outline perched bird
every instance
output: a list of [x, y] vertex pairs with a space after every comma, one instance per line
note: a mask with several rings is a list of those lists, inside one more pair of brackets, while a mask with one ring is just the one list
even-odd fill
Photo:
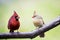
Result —
[[14, 10], [14, 13], [11, 17], [8, 22], [8, 30], [9, 28], [10, 32], [14, 32], [14, 30], [18, 30], [20, 26], [19, 18], [20, 18]]
[[[43, 26], [44, 22], [41, 16], [37, 15], [35, 10], [34, 13], [32, 17], [34, 26], [37, 28], [41, 28]], [[43, 37], [45, 36], [44, 33], [42, 33], [38, 36]]]

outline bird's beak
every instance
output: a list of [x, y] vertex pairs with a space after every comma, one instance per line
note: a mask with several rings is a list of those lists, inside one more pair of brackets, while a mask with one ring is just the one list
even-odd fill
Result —
[[34, 18], [34, 16], [31, 17]]
[[17, 17], [18, 20], [20, 17]]
[[34, 18], [33, 16], [32, 18]]

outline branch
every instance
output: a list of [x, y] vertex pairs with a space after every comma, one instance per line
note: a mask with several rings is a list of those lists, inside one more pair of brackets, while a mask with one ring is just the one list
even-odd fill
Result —
[[40, 28], [30, 32], [20, 32], [8, 33], [0, 33], [0, 39], [13, 38], [34, 38], [40, 34], [44, 32], [46, 32], [53, 28], [58, 26], [60, 23], [60, 16], [58, 17], [50, 22], [51, 23], [48, 23], [44, 25], [42, 25], [44, 26]]

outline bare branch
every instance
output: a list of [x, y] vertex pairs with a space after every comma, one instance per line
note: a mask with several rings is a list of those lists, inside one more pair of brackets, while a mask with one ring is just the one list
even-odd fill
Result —
[[53, 28], [58, 26], [60, 23], [60, 16], [50, 22], [44, 25], [42, 25], [44, 26], [40, 28], [30, 32], [20, 32], [8, 33], [0, 33], [0, 39], [13, 38], [34, 38], [40, 34], [44, 32], [46, 32]]

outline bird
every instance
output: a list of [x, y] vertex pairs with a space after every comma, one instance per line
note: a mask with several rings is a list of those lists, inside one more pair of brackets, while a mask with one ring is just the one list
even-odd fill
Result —
[[[42, 16], [38, 15], [35, 10], [34, 13], [32, 17], [32, 19], [33, 23], [36, 28], [36, 29], [40, 28], [45, 24], [43, 20]], [[41, 33], [39, 36], [43, 38], [45, 35], [44, 33]]]
[[10, 31], [8, 32], [14, 32], [14, 31], [19, 29], [20, 25], [20, 23], [19, 18], [20, 18], [16, 12], [15, 10], [14, 13], [10, 18], [8, 22], [8, 28]]

